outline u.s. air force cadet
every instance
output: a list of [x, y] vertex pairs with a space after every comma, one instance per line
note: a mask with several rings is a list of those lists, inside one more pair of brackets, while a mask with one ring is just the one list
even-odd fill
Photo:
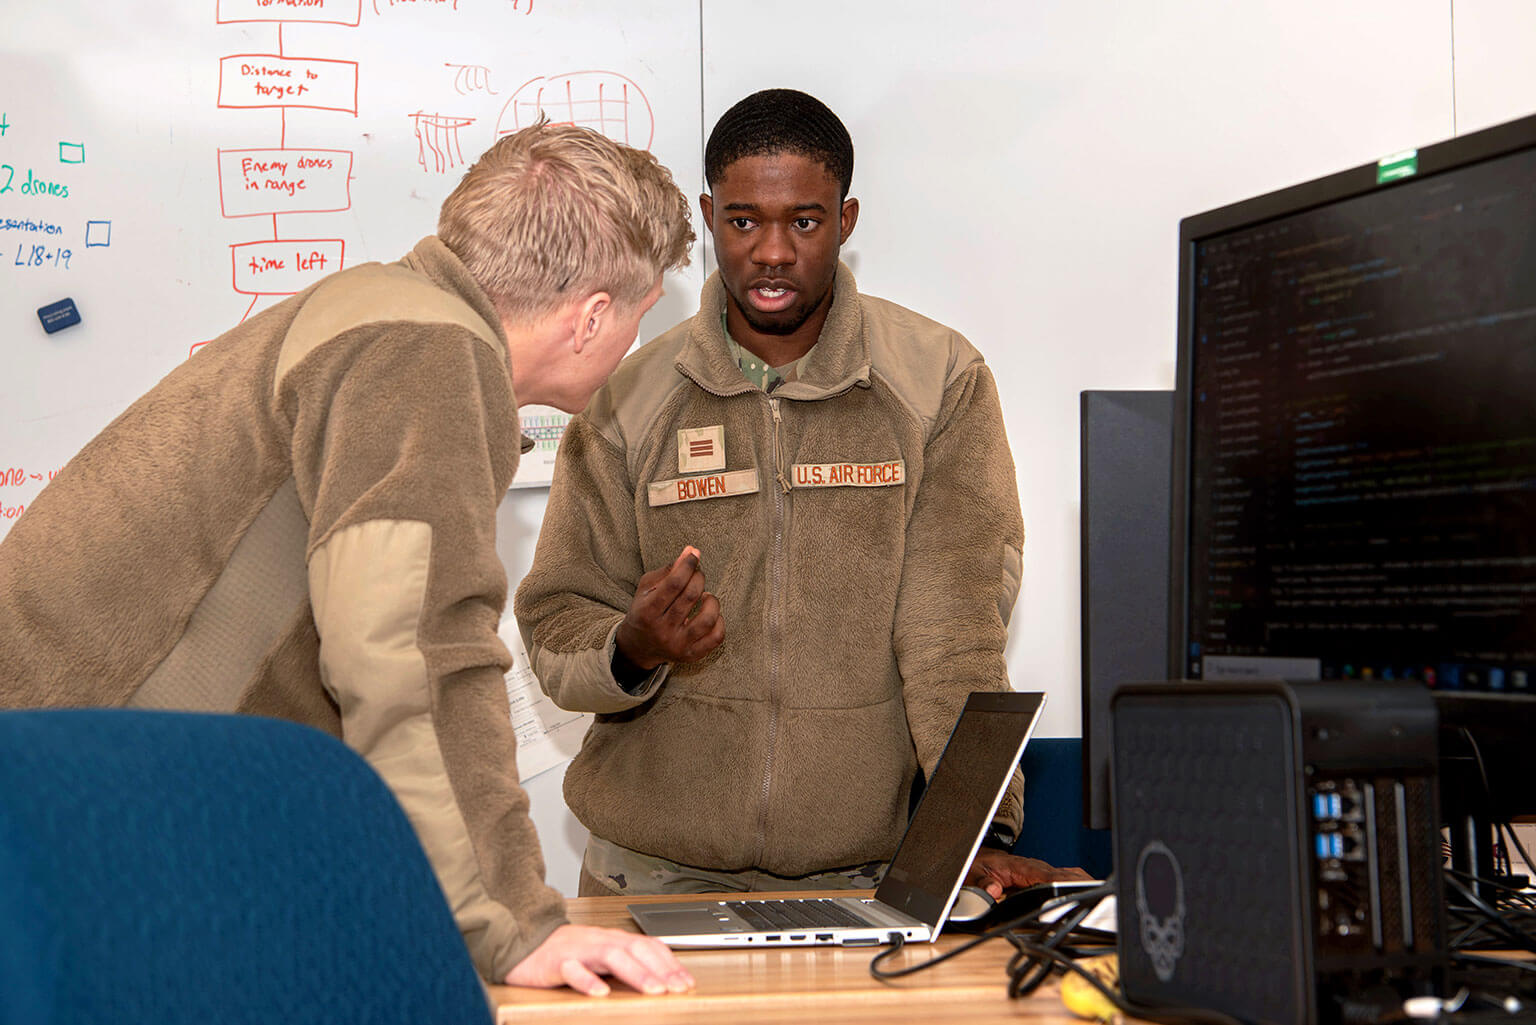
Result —
[[[798, 91], [770, 90], [747, 97], [723, 115], [707, 142], [701, 211], [714, 240], [720, 270], [705, 283], [698, 314], [630, 355], [565, 433], [535, 560], [516, 595], [516, 614], [545, 692], [562, 707], [598, 713], [564, 781], [567, 803], [590, 832], [581, 881], [582, 894], [867, 887], [876, 883], [905, 829], [914, 780], [932, 770], [969, 691], [1007, 690], [1006, 624], [1019, 589], [1024, 529], [997, 388], [981, 354], [957, 332], [885, 300], [862, 295], [838, 255], [858, 219], [850, 135], [826, 105]], [[1021, 781], [1015, 779], [970, 878], [993, 892], [1082, 873], [1007, 853], [1021, 819]]]

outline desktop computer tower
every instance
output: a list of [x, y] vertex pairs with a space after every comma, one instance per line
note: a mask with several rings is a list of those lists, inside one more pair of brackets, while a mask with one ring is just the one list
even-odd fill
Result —
[[1140, 684], [1122, 688], [1111, 701], [1113, 812], [1120, 970], [1126, 997], [1145, 1006], [1215, 1009], [1249, 1022], [1283, 1025], [1326, 1025], [1341, 1021], [1366, 993], [1393, 999], [1438, 990], [1447, 957], [1437, 802], [1437, 712], [1429, 692], [1415, 683], [1342, 681]]

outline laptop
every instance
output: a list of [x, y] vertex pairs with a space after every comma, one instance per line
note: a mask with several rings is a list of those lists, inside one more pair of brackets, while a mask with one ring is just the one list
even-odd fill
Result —
[[979, 692], [970, 694], [894, 856], [873, 897], [835, 896], [800, 899], [754, 899], [745, 894], [738, 898], [671, 903], [629, 904], [627, 909], [643, 932], [677, 948], [824, 945], [869, 946], [893, 942], [896, 933], [906, 942], [936, 941], [1045, 704], [1044, 693]]

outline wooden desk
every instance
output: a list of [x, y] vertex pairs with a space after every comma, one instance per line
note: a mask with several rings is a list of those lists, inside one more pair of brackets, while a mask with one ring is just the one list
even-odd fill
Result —
[[[1029, 1021], [1044, 1025], [1087, 1024], [1063, 1009], [1054, 980], [1027, 999], [1009, 1000], [1005, 967], [1014, 948], [999, 937], [932, 969], [886, 983], [872, 977], [867, 966], [880, 948], [813, 947], [678, 951], [679, 959], [696, 980], [696, 990], [686, 995], [647, 996], [617, 984], [608, 998], [587, 998], [568, 989], [543, 990], [501, 986], [490, 987], [500, 1023], [596, 1022], [618, 1020], [658, 1025], [869, 1025], [888, 1023], [991, 1025]], [[636, 898], [571, 898], [567, 910], [573, 923], [635, 929], [624, 905], [637, 900], [690, 900], [698, 897]], [[935, 944], [910, 945], [890, 960], [888, 968], [919, 963], [968, 939], [962, 935], [945, 935]]]

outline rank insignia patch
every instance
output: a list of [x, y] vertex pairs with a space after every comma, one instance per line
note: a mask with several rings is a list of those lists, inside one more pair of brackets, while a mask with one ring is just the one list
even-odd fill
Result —
[[678, 467], [681, 474], [717, 471], [725, 469], [724, 433], [722, 425], [681, 429], [678, 432]]

